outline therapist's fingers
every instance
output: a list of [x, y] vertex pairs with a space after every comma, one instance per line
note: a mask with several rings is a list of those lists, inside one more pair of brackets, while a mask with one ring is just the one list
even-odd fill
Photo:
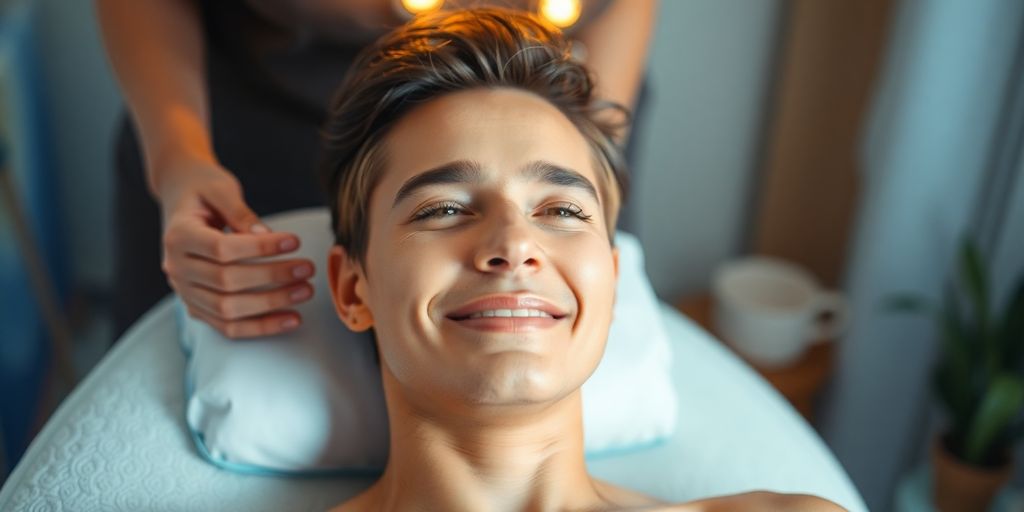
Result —
[[219, 214], [222, 219], [230, 228], [239, 233], [265, 233], [269, 231], [264, 225], [260, 223], [259, 218], [249, 207], [245, 202], [241, 186], [237, 179], [227, 177], [221, 179], [211, 180], [202, 187], [201, 195], [206, 204]]
[[164, 249], [173, 255], [188, 254], [202, 257], [218, 262], [225, 263], [292, 252], [299, 248], [300, 240], [296, 235], [286, 232], [273, 232], [260, 234], [240, 233], [226, 233], [197, 222], [171, 226], [164, 232]]
[[281, 286], [307, 280], [315, 273], [313, 261], [306, 259], [292, 259], [258, 263], [242, 263], [224, 264], [196, 257], [185, 256], [165, 265], [168, 276], [183, 282], [194, 283], [215, 291], [226, 292], [238, 292], [268, 286]]
[[274, 335], [295, 329], [301, 322], [301, 315], [293, 311], [283, 311], [255, 317], [231, 321], [224, 320], [213, 315], [200, 308], [186, 304], [189, 315], [208, 324], [226, 337], [234, 339], [243, 338], [253, 338]]
[[304, 282], [272, 290], [231, 293], [218, 292], [190, 283], [174, 282], [175, 288], [187, 303], [198, 306], [210, 314], [222, 320], [237, 320], [288, 308], [296, 304], [308, 301], [313, 295], [313, 288], [309, 283]]

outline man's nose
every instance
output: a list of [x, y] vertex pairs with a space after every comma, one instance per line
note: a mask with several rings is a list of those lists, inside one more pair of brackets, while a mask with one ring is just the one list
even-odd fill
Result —
[[479, 271], [492, 273], [514, 273], [539, 269], [541, 260], [540, 252], [528, 221], [522, 218], [521, 214], [516, 214], [509, 212], [493, 222], [489, 223], [487, 234], [483, 237], [475, 256], [475, 266]]

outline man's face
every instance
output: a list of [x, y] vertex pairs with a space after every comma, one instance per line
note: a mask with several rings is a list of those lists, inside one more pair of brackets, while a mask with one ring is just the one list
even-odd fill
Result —
[[356, 266], [354, 292], [372, 318], [379, 345], [382, 364], [407, 393], [452, 404], [487, 405], [542, 403], [562, 398], [582, 385], [600, 361], [611, 320], [617, 271], [617, 252], [611, 248], [589, 146], [573, 124], [552, 105], [530, 93], [509, 89], [463, 91], [438, 98], [414, 109], [396, 124], [386, 138], [387, 166], [370, 199], [366, 274]]

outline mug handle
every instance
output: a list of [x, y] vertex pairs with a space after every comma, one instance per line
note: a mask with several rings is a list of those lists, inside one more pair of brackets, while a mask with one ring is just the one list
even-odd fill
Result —
[[[847, 300], [840, 293], [829, 291], [819, 292], [816, 299], [814, 323], [809, 327], [808, 338], [810, 342], [837, 338], [845, 332], [849, 322], [849, 308]], [[827, 321], [819, 317], [826, 313], [832, 315]]]

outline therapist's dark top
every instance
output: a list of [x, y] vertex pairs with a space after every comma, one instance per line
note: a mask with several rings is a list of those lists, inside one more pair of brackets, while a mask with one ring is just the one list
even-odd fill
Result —
[[[206, 72], [213, 146], [220, 163], [240, 180], [247, 204], [260, 216], [298, 208], [326, 205], [316, 168], [321, 150], [319, 132], [332, 94], [361, 48], [391, 27], [384, 24], [392, 8], [386, 0], [365, 0], [367, 18], [355, 23], [332, 7], [330, 1], [238, 0], [200, 2], [205, 46]], [[123, 115], [116, 148], [115, 263], [115, 286], [112, 304], [116, 337], [171, 290], [161, 269], [161, 245], [162, 227], [158, 206], [147, 190], [139, 144], [131, 122]], [[583, 2], [586, 9], [578, 26], [599, 13], [608, 0]], [[398, 20], [397, 16], [389, 20], [392, 27]]]

